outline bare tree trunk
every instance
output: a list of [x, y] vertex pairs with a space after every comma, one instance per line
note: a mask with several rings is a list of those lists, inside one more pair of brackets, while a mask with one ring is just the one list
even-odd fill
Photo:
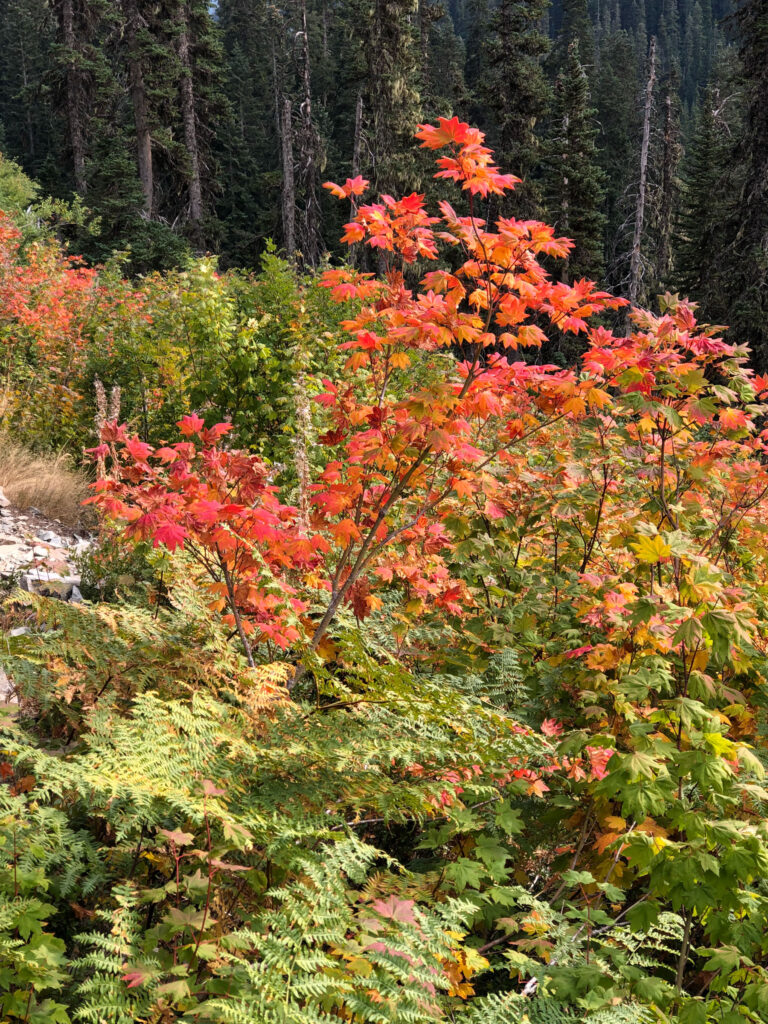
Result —
[[189, 203], [189, 219], [199, 242], [202, 234], [203, 206], [199, 148], [197, 134], [194, 88], [192, 77], [192, 68], [190, 59], [188, 22], [186, 5], [182, 4], [179, 9], [179, 18], [178, 55], [181, 66], [180, 99], [185, 145], [189, 161], [188, 193]]
[[295, 233], [295, 210], [296, 204], [294, 175], [293, 152], [292, 110], [290, 98], [284, 97], [283, 102], [280, 134], [281, 138], [283, 182], [282, 187], [282, 206], [283, 240], [287, 256], [290, 261], [294, 261], [296, 248]]
[[669, 272], [671, 243], [674, 181], [679, 156], [678, 133], [675, 121], [671, 87], [667, 91], [665, 99], [665, 115], [661, 193], [659, 216], [658, 277], [661, 283], [665, 282]]
[[630, 266], [629, 296], [630, 306], [636, 305], [639, 293], [641, 273], [641, 245], [646, 202], [647, 174], [651, 119], [656, 69], [656, 40], [653, 36], [650, 41], [649, 60], [649, 71], [645, 91], [643, 130], [640, 159], [640, 176]]
[[[354, 178], [360, 174], [362, 135], [363, 97], [361, 91], [357, 96], [355, 112], [355, 122], [353, 140], [352, 163], [352, 177]], [[356, 205], [355, 197], [352, 197], [353, 205]]]
[[137, 141], [137, 164], [144, 200], [143, 212], [148, 219], [152, 218], [154, 203], [154, 190], [152, 146], [148, 110], [149, 106], [137, 36], [142, 25], [137, 0], [123, 0], [123, 7], [126, 20], [126, 39], [128, 54], [128, 81], [133, 109]]
[[[356, 100], [351, 172], [353, 179], [360, 174], [362, 139], [363, 97], [360, 91]], [[355, 243], [349, 249], [349, 261], [352, 266], [359, 267], [361, 263], [361, 252], [359, 243]], [[351, 220], [356, 216], [358, 204], [356, 196], [352, 195], [350, 199], [351, 207]]]
[[60, 21], [63, 45], [67, 51], [67, 67], [65, 79], [67, 116], [70, 146], [72, 153], [74, 178], [76, 191], [83, 196], [87, 192], [86, 170], [86, 152], [84, 122], [84, 92], [82, 74], [78, 67], [75, 55], [77, 46], [73, 0], [61, 0], [60, 8]]

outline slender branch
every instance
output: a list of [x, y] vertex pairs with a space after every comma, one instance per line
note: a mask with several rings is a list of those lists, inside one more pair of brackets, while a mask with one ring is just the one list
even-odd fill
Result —
[[237, 603], [232, 576], [225, 562], [221, 559], [221, 566], [226, 584], [229, 600], [229, 604], [233, 614], [237, 631], [243, 647], [246, 658], [250, 667], [255, 669], [255, 662], [250, 644], [245, 633], [239, 609]]

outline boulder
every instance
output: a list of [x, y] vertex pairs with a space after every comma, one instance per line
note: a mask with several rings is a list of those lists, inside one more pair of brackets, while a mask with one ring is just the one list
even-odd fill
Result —
[[83, 600], [79, 590], [79, 586], [81, 581], [80, 576], [63, 576], [58, 573], [48, 571], [41, 569], [32, 569], [21, 577], [20, 586], [26, 591], [48, 597], [52, 597], [67, 601], [72, 599], [74, 589], [78, 588], [77, 593], [81, 602]]

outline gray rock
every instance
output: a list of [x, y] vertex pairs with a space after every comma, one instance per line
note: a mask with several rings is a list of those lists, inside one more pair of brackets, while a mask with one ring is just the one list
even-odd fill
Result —
[[9, 508], [11, 504], [10, 500], [6, 497], [2, 488], [0, 486], [0, 507], [5, 508]]
[[14, 685], [8, 677], [4, 670], [0, 667], [0, 701], [6, 704], [13, 703], [17, 703]]
[[83, 603], [83, 597], [77, 585], [73, 585], [69, 598], [70, 603]]
[[4, 564], [18, 567], [29, 562], [32, 556], [32, 552], [29, 548], [19, 545], [12, 547], [4, 547], [2, 554]]
[[47, 571], [43, 569], [34, 568], [23, 575], [21, 582], [22, 588], [32, 592], [43, 583], [64, 582], [64, 577], [57, 573]]
[[57, 547], [64, 547], [64, 542], [60, 536], [53, 531], [49, 530], [45, 530], [37, 534], [37, 539], [45, 543], [51, 544]]
[[79, 599], [83, 600], [79, 588], [81, 577], [76, 575], [65, 577], [57, 573], [39, 569], [33, 569], [21, 577], [20, 587], [28, 592], [47, 597], [52, 597], [67, 601], [71, 599], [75, 588], [78, 588]]

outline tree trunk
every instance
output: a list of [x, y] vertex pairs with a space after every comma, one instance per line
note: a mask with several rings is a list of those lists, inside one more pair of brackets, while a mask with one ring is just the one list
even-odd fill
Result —
[[182, 4], [179, 8], [179, 16], [178, 55], [181, 66], [180, 97], [185, 146], [189, 162], [188, 190], [189, 208], [189, 220], [192, 226], [196, 241], [200, 242], [202, 237], [203, 206], [199, 148], [197, 134], [195, 100], [189, 44], [189, 28], [186, 5]]
[[[355, 122], [353, 140], [352, 163], [352, 177], [354, 178], [360, 174], [362, 135], [363, 99], [362, 93], [358, 93], [356, 102], [355, 115]], [[353, 206], [356, 206], [356, 199], [353, 195], [352, 200]]]
[[640, 176], [630, 265], [629, 298], [630, 306], [636, 305], [640, 289], [641, 271], [641, 245], [646, 202], [647, 174], [651, 119], [656, 69], [656, 40], [653, 36], [650, 41], [649, 60], [649, 71], [645, 91], [643, 130], [640, 159]]
[[152, 218], [154, 203], [154, 190], [152, 144], [149, 123], [149, 105], [138, 42], [141, 20], [137, 0], [123, 0], [123, 8], [126, 21], [126, 39], [128, 55], [128, 81], [133, 110], [137, 141], [137, 164], [144, 200], [143, 211], [148, 220]]
[[287, 256], [290, 261], [294, 261], [296, 248], [295, 233], [295, 194], [293, 150], [292, 110], [290, 98], [285, 97], [283, 101], [281, 124], [282, 169], [283, 175], [282, 202], [283, 241]]
[[312, 119], [311, 70], [309, 47], [306, 0], [300, 0], [302, 51], [302, 89], [303, 95], [300, 109], [301, 121], [301, 130], [299, 150], [299, 165], [301, 169], [301, 184], [304, 201], [303, 215], [301, 225], [301, 248], [305, 261], [312, 267], [317, 266], [320, 258], [320, 210], [317, 192], [317, 157], [319, 141]]
[[678, 160], [678, 142], [671, 89], [668, 89], [665, 99], [665, 122], [664, 131], [662, 177], [659, 218], [658, 275], [659, 281], [664, 284], [669, 273], [674, 195], [674, 181]]
[[75, 189], [81, 196], [87, 192], [86, 170], [86, 147], [85, 143], [83, 89], [82, 73], [77, 66], [77, 43], [73, 0], [61, 0], [60, 8], [60, 24], [63, 44], [67, 52], [67, 68], [65, 78], [67, 116], [70, 146], [72, 153]]
[[423, 89], [428, 92], [429, 78], [429, 45], [430, 25], [431, 21], [429, 8], [429, 0], [418, 0], [418, 14], [417, 14], [419, 38], [420, 64], [420, 75]]
[[[351, 168], [351, 175], [354, 179], [360, 174], [362, 142], [363, 96], [359, 91], [356, 101]], [[362, 248], [360, 243], [354, 243], [349, 248], [348, 260], [351, 266], [359, 268], [363, 265]], [[350, 220], [355, 218], [358, 207], [358, 197], [353, 194], [350, 198], [351, 215]]]

